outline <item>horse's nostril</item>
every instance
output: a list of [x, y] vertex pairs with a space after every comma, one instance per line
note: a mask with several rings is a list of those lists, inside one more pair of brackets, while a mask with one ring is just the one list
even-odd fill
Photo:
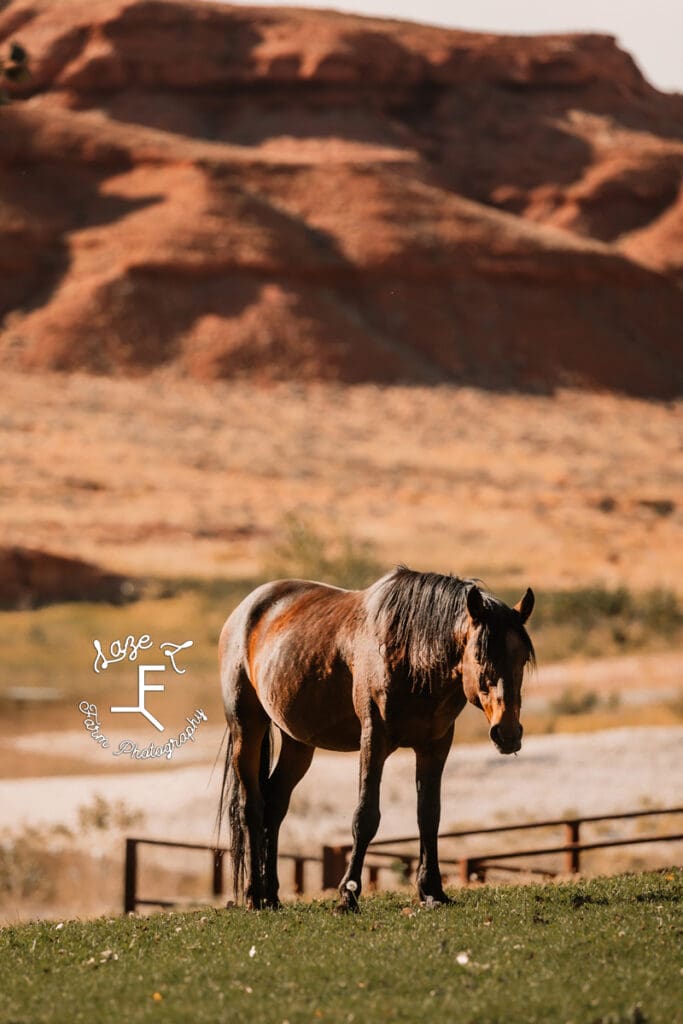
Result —
[[497, 725], [493, 725], [490, 730], [490, 738], [496, 745], [500, 745], [500, 738], [499, 729]]

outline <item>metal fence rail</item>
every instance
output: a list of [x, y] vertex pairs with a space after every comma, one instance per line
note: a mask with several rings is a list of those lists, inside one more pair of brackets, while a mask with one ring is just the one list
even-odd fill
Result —
[[[579, 873], [581, 866], [581, 852], [592, 850], [649, 843], [683, 840], [683, 833], [581, 842], [581, 825], [599, 822], [632, 820], [650, 817], [683, 813], [683, 806], [612, 814], [562, 818], [441, 833], [439, 839], [456, 839], [474, 836], [527, 831], [542, 828], [558, 827], [564, 830], [564, 843], [521, 850], [511, 850], [488, 854], [466, 855], [456, 858], [440, 858], [441, 865], [456, 868], [461, 883], [466, 884], [473, 880], [484, 880], [489, 867], [554, 876], [557, 872], [507, 865], [503, 861], [561, 853], [565, 855], [564, 870], [568, 873]], [[394, 848], [407, 844], [418, 844], [420, 837], [412, 835], [374, 841], [368, 847], [370, 887], [376, 886], [379, 867], [377, 861], [401, 862], [409, 875], [418, 864], [418, 855]], [[323, 847], [323, 888], [334, 888], [345, 872], [352, 844]]]
[[[140, 846], [150, 846], [191, 850], [199, 850], [211, 853], [211, 895], [214, 901], [220, 899], [225, 894], [224, 875], [224, 857], [229, 852], [226, 847], [201, 844], [133, 837], [128, 837], [125, 842], [124, 887], [124, 913], [134, 912], [139, 906], [155, 906], [164, 908], [178, 905], [179, 899], [148, 898], [138, 895], [139, 873], [138, 850]], [[320, 863], [321, 857], [286, 853], [279, 853], [279, 859], [293, 862], [293, 872], [294, 892], [299, 895], [305, 891], [305, 863]]]
[[[462, 884], [485, 880], [487, 871], [491, 868], [553, 876], [559, 872], [507, 863], [547, 855], [564, 854], [564, 871], [573, 875], [581, 870], [581, 853], [594, 850], [683, 840], [683, 832], [586, 841], [581, 841], [581, 826], [591, 823], [634, 820], [683, 813], [683, 806], [612, 814], [562, 818], [441, 833], [439, 839], [459, 839], [473, 836], [532, 831], [536, 829], [556, 827], [563, 829], [564, 841], [547, 845], [473, 855], [468, 853], [456, 858], [440, 858], [443, 867], [454, 868]], [[224, 896], [224, 859], [228, 851], [227, 847], [135, 837], [125, 839], [124, 912], [132, 912], [141, 906], [171, 907], [179, 904], [180, 899], [150, 898], [139, 895], [139, 846], [149, 846], [204, 851], [211, 855], [211, 897], [215, 902]], [[296, 895], [304, 894], [306, 864], [322, 864], [322, 889], [336, 889], [346, 869], [352, 844], [322, 846], [321, 856], [286, 853], [279, 853], [279, 859], [293, 863], [293, 885]], [[401, 863], [408, 876], [416, 868], [419, 859], [418, 855], [396, 847], [419, 843], [419, 836], [412, 835], [374, 841], [368, 848], [367, 873], [370, 890], [377, 887], [380, 869], [388, 863]]]

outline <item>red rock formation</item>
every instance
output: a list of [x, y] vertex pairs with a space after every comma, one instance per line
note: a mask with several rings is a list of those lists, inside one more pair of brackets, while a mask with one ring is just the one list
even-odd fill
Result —
[[459, 381], [497, 388], [545, 388], [567, 383], [660, 396], [678, 394], [683, 384], [680, 179], [683, 166], [683, 97], [660, 95], [645, 82], [632, 60], [606, 36], [499, 37], [313, 11], [239, 7], [179, 0], [15, 0], [0, 15], [0, 38], [21, 40], [31, 54], [33, 77], [23, 88], [24, 101], [4, 110], [0, 140], [2, 353], [5, 364], [135, 374], [166, 363], [194, 376], [360, 380]]
[[0, 548], [0, 608], [33, 608], [41, 605], [59, 602], [84, 600], [91, 601], [104, 601], [119, 604], [130, 600], [137, 595], [134, 582], [120, 575], [107, 572], [92, 564], [73, 558], [68, 558], [29, 548], [14, 546]]

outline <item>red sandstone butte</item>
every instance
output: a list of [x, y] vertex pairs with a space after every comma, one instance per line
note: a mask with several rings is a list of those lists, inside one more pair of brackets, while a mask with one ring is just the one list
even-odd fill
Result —
[[501, 37], [318, 11], [167, 0], [14, 0], [0, 12], [0, 39], [19, 41], [30, 53], [32, 77], [0, 113], [1, 361], [6, 366], [126, 375], [162, 366], [199, 378], [460, 382], [493, 388], [546, 389], [569, 384], [668, 398], [683, 390], [683, 202], [683, 96], [660, 94], [645, 81], [632, 59], [604, 35]]

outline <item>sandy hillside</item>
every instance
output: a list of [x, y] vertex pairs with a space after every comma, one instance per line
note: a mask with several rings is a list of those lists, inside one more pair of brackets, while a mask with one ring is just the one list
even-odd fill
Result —
[[550, 397], [497, 394], [462, 388], [289, 386], [262, 388], [244, 384], [177, 382], [159, 374], [139, 381], [6, 373], [0, 425], [0, 471], [3, 475], [0, 526], [4, 541], [84, 557], [115, 570], [144, 574], [227, 576], [249, 575], [267, 563], [287, 512], [300, 515], [329, 538], [346, 534], [374, 545], [380, 564], [388, 567], [402, 560], [417, 568], [472, 573], [495, 585], [551, 587], [598, 583], [679, 589], [683, 572], [683, 406], [568, 391]]

